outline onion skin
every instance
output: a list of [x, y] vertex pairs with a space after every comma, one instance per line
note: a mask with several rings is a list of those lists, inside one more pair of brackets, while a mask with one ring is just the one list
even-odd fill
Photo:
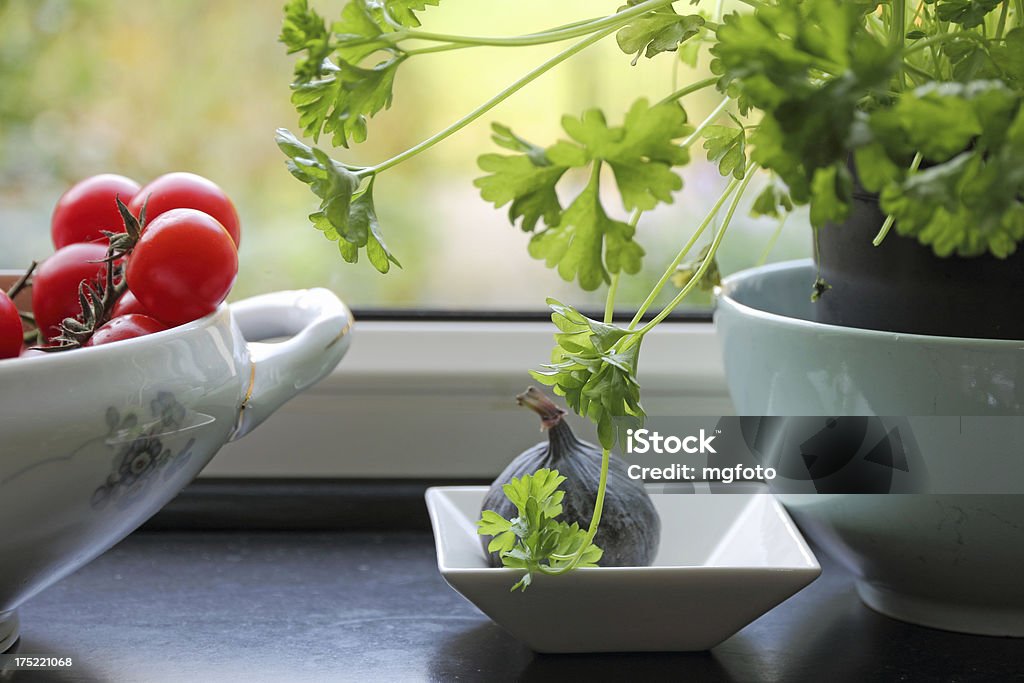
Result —
[[[564, 420], [565, 413], [534, 387], [518, 397], [520, 404], [528, 406], [541, 416], [544, 429], [548, 431], [548, 440], [529, 448], [514, 459], [492, 484], [482, 504], [482, 510], [492, 510], [508, 520], [518, 515], [517, 509], [506, 497], [502, 487], [511, 480], [544, 468], [554, 469], [567, 478], [561, 487], [565, 492], [561, 519], [571, 523], [575, 521], [583, 528], [590, 526], [599, 484], [602, 455], [601, 448], [577, 438]], [[649, 566], [657, 553], [660, 536], [660, 520], [649, 495], [641, 482], [627, 477], [625, 461], [612, 453], [610, 460], [606, 493], [600, 525], [594, 541], [603, 551], [599, 566]], [[502, 567], [502, 561], [498, 554], [486, 551], [491, 537], [481, 536], [482, 545], [492, 567]]]

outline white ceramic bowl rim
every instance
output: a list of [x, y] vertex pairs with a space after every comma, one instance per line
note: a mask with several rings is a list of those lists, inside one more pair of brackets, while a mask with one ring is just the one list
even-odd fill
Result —
[[[684, 570], [687, 574], [702, 573], [734, 575], [757, 574], [769, 570], [820, 570], [820, 565], [797, 526], [787, 514], [780, 514], [779, 519], [780, 525], [786, 530], [802, 556], [802, 562], [772, 564], [768, 567], [738, 564], [692, 565], [688, 564], [648, 565], [617, 567], [579, 567], [572, 571], [586, 574], [633, 575], [637, 573], [677, 573]], [[429, 511], [439, 569], [447, 573], [460, 574], [475, 574], [484, 573], [516, 577], [522, 575], [521, 569], [502, 567], [457, 565], [450, 561], [443, 538], [445, 533], [444, 524], [440, 515], [435, 519], [434, 508], [446, 494], [454, 492], [466, 492], [483, 494], [487, 492], [488, 486], [437, 486], [428, 488], [425, 494]], [[773, 494], [766, 490], [755, 494], [742, 494], [746, 497], [757, 495], [777, 500]], [[484, 560], [485, 556], [481, 549], [480, 560]], [[778, 511], [782, 511], [781, 504], [776, 503]]]
[[937, 345], [971, 346], [981, 349], [1001, 350], [1024, 349], [1024, 340], [1010, 340], [964, 337], [937, 336], [884, 331], [835, 325], [775, 313], [742, 303], [733, 296], [735, 289], [741, 285], [768, 275], [797, 270], [812, 272], [813, 262], [810, 258], [777, 263], [744, 270], [727, 277], [716, 291], [718, 308], [731, 308], [741, 315], [792, 328], [802, 328], [811, 333], [854, 335], [877, 340], [886, 340]]
[[93, 354], [88, 358], [99, 359], [105, 353], [117, 353], [131, 345], [136, 347], [148, 344], [158, 345], [171, 339], [184, 336], [194, 331], [209, 327], [222, 315], [226, 315], [229, 308], [228, 302], [222, 302], [215, 311], [201, 318], [161, 331], [133, 338], [96, 346], [82, 347], [69, 352], [64, 351], [46, 353], [45, 357], [38, 355], [5, 359], [0, 360], [0, 375], [5, 369], [22, 368], [27, 363], [45, 360], [50, 364], [57, 362], [68, 362], [68, 359], [81, 358], [84, 353]]

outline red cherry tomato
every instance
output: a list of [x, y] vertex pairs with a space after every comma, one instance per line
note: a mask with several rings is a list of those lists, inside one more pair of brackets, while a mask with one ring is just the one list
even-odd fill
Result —
[[129, 205], [131, 212], [138, 217], [143, 206], [146, 206], [147, 221], [151, 221], [168, 210], [183, 208], [194, 209], [208, 214], [217, 220], [231, 236], [236, 248], [240, 243], [240, 222], [234, 205], [221, 188], [211, 181], [193, 173], [177, 172], [160, 176], [141, 189]]
[[17, 357], [21, 352], [22, 348], [24, 331], [18, 310], [6, 292], [0, 290], [0, 359]]
[[231, 237], [219, 222], [205, 213], [192, 209], [173, 209], [160, 215], [147, 226], [127, 262], [126, 276], [129, 289], [154, 317], [173, 326], [200, 318], [214, 311], [230, 290], [238, 270], [237, 251]]
[[124, 232], [124, 224], [116, 204], [116, 197], [126, 204], [131, 202], [141, 187], [134, 181], [121, 175], [104, 174], [91, 177], [78, 183], [68, 190], [58, 201], [51, 220], [51, 234], [54, 245], [58, 249], [73, 243], [98, 241], [104, 238], [101, 231]]
[[148, 316], [140, 314], [131, 314], [114, 318], [95, 331], [90, 339], [86, 342], [84, 346], [95, 346], [147, 335], [168, 329], [166, 325]]
[[111, 319], [132, 314], [138, 314], [153, 317], [151, 313], [142, 305], [131, 291], [126, 291], [115, 304], [110, 315]]
[[57, 336], [59, 323], [68, 317], [77, 317], [81, 312], [78, 292], [81, 281], [98, 279], [106, 270], [105, 264], [96, 262], [105, 258], [107, 249], [102, 243], [77, 243], [63, 247], [41, 263], [33, 275], [32, 288], [32, 305], [37, 325], [49, 339]]

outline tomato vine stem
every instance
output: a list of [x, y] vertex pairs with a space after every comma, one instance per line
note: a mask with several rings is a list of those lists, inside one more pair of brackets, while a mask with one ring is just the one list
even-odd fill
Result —
[[6, 292], [9, 298], [13, 299], [21, 293], [26, 287], [30, 285], [32, 275], [38, 265], [38, 262], [33, 260], [25, 272]]

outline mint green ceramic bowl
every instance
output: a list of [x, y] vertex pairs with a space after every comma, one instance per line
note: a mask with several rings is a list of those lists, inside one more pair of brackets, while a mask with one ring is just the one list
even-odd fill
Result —
[[[747, 270], [728, 278], [720, 289], [715, 317], [730, 394], [738, 413], [747, 415], [1016, 416], [1024, 414], [1024, 342], [909, 335], [814, 323], [810, 289], [815, 277], [811, 261], [798, 261]], [[1024, 565], [1024, 495], [780, 495], [800, 525], [821, 547], [859, 575], [858, 589], [866, 604], [890, 616], [935, 627], [983, 634], [1024, 636], [1024, 591], [1020, 591], [1019, 574]], [[957, 491], [965, 472], [996, 471], [1019, 489], [1024, 485], [1024, 456], [1019, 435], [1008, 434], [969, 454], [934, 441], [920, 444], [933, 491]]]

